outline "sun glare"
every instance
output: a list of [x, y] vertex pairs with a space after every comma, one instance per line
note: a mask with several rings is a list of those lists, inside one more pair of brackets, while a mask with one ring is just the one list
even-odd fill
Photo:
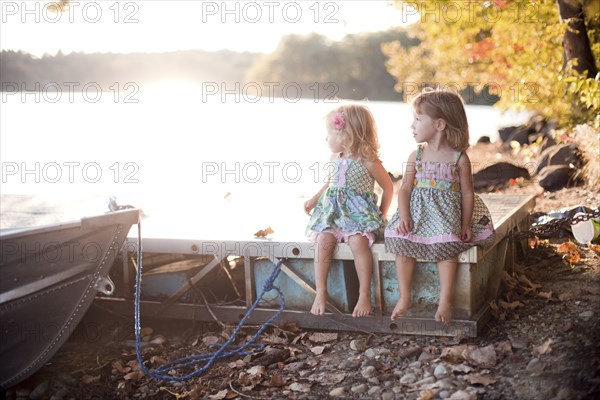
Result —
[[199, 49], [211, 51], [222, 49], [268, 53], [274, 50], [282, 36], [288, 34], [306, 34], [316, 32], [337, 40], [351, 33], [383, 30], [409, 23], [410, 12], [393, 6], [389, 1], [352, 1], [320, 2], [290, 1], [261, 2], [247, 1], [124, 1], [110, 2], [89, 0], [49, 2], [45, 1], [1, 2], [2, 22], [0, 26], [2, 38], [2, 49], [27, 52], [39, 57], [48, 54], [79, 52], [127, 53], [132, 52], [160, 52]]

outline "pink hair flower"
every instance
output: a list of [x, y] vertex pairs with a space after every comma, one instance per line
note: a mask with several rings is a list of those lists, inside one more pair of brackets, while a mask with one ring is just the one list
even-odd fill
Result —
[[332, 123], [334, 127], [338, 130], [343, 130], [346, 124], [344, 112], [337, 112], [334, 116], [332, 120]]

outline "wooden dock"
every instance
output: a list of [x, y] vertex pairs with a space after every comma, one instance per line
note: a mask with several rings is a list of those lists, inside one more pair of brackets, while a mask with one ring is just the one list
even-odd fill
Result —
[[[146, 294], [141, 303], [142, 316], [213, 321], [215, 317], [225, 323], [236, 324], [255, 301], [264, 282], [280, 259], [285, 258], [275, 284], [281, 288], [285, 296], [286, 307], [279, 319], [310, 329], [355, 331], [403, 334], [475, 337], [482, 331], [489, 319], [489, 305], [499, 294], [502, 273], [506, 268], [510, 271], [516, 252], [526, 252], [526, 243], [514, 240], [511, 234], [529, 229], [528, 217], [536, 202], [532, 195], [481, 195], [491, 212], [496, 232], [496, 240], [493, 246], [485, 252], [475, 247], [460, 254], [454, 296], [453, 322], [448, 326], [437, 323], [433, 318], [437, 305], [439, 288], [436, 264], [418, 261], [413, 282], [413, 307], [406, 317], [391, 321], [390, 316], [398, 297], [398, 288], [395, 274], [394, 255], [386, 253], [382, 242], [375, 243], [372, 248], [374, 263], [372, 286], [374, 315], [361, 318], [352, 318], [351, 313], [357, 298], [358, 282], [354, 269], [352, 253], [346, 244], [338, 245], [331, 265], [328, 282], [330, 295], [328, 311], [324, 316], [314, 316], [308, 312], [314, 298], [313, 260], [315, 247], [303, 237], [304, 227], [298, 227], [298, 241], [270, 239], [218, 240], [203, 237], [187, 238], [143, 236], [144, 271], [141, 294]], [[116, 296], [97, 299], [102, 305], [118, 313], [133, 315], [133, 292], [135, 273], [134, 255], [137, 251], [137, 238], [130, 235], [122, 268], [113, 279], [117, 287]], [[237, 303], [213, 302], [207, 306], [204, 299], [200, 301], [189, 294], [198, 292], [198, 287], [215, 277], [216, 271], [241, 277], [243, 289], [239, 291]], [[279, 305], [279, 299], [273, 293], [268, 293], [248, 320], [248, 324], [260, 324], [270, 317]]]

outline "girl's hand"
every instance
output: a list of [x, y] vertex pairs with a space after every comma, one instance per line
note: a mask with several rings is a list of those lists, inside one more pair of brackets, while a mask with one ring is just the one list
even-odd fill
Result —
[[316, 205], [316, 200], [313, 199], [315, 198], [311, 198], [311, 199], [306, 201], [304, 204], [304, 210], [307, 215], [311, 215], [311, 211]]
[[400, 234], [405, 235], [411, 232], [413, 228], [413, 223], [412, 218], [408, 217], [409, 218], [403, 218], [401, 217], [397, 228], [397, 232]]
[[461, 240], [464, 242], [470, 242], [472, 239], [473, 234], [470, 226], [463, 226], [461, 234]]

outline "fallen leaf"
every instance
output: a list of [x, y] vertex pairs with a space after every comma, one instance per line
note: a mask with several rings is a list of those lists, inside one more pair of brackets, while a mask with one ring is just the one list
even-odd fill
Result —
[[119, 360], [112, 363], [112, 367], [122, 374], [126, 373], [127, 372], [122, 362], [122, 361]]
[[151, 357], [150, 362], [151, 363], [155, 365], [158, 364], [166, 364], [167, 362], [167, 360], [159, 356], [156, 355]]
[[290, 322], [286, 321], [281, 325], [281, 329], [288, 332], [293, 333], [298, 333], [300, 330], [299, 326], [294, 322]]
[[551, 337], [542, 344], [542, 345], [534, 347], [532, 353], [536, 357], [540, 355], [546, 354], [552, 351], [551, 346], [554, 342]]
[[86, 374], [81, 377], [81, 381], [86, 384], [94, 383], [99, 381], [101, 377], [101, 375], [94, 376], [88, 375]]
[[160, 345], [164, 344], [166, 341], [166, 340], [162, 335], [158, 335], [150, 341], [150, 343]]
[[309, 336], [309, 340], [315, 343], [324, 343], [333, 341], [338, 339], [338, 333], [330, 333], [316, 332]]
[[254, 366], [247, 370], [247, 373], [251, 375], [264, 375], [266, 372], [266, 368], [263, 366], [257, 365], [259, 366]]
[[232, 369], [236, 368], [240, 368], [245, 366], [246, 364], [246, 362], [240, 359], [233, 362], [228, 363], [228, 367]]
[[246, 391], [251, 390], [262, 381], [266, 370], [264, 366], [254, 366], [248, 370], [244, 372], [240, 372], [238, 379], [239, 384], [243, 386], [243, 390]]
[[169, 393], [174, 396], [175, 396], [175, 400], [179, 400], [181, 398], [188, 397], [188, 395], [193, 396], [195, 391], [195, 389], [192, 389], [192, 391], [188, 392], [183, 395], [179, 393], [174, 392], [163, 386], [161, 386], [160, 389], [161, 391], [165, 391]]
[[464, 364], [451, 365], [451, 369], [453, 372], [457, 372], [468, 373], [474, 370], [473, 369], [473, 368], [463, 363]]
[[442, 360], [447, 361], [453, 363], [457, 363], [465, 360], [463, 353], [468, 345], [459, 345], [457, 346], [447, 347], [442, 349], [440, 357]]
[[565, 253], [571, 251], [578, 251], [578, 246], [574, 243], [570, 241], [563, 243], [558, 247], [558, 251], [562, 253]]
[[215, 336], [209, 336], [202, 338], [203, 343], [208, 347], [216, 345], [219, 341], [219, 338]]
[[228, 393], [228, 389], [224, 389], [213, 395], [209, 395], [208, 398], [212, 400], [218, 400], [225, 399]]
[[588, 247], [592, 250], [596, 252], [600, 253], [600, 245], [598, 244], [590, 244], [592, 243], [588, 244]]
[[506, 318], [506, 313], [503, 311], [501, 311], [497, 304], [495, 300], [492, 300], [489, 305], [490, 305], [491, 313], [493, 317], [503, 322]]
[[502, 300], [498, 300], [498, 305], [505, 309], [508, 309], [513, 310], [519, 307], [523, 307], [525, 305], [519, 301], [514, 301], [510, 303], [506, 302]]
[[574, 264], [580, 262], [580, 255], [578, 250], [578, 246], [574, 243], [569, 241], [562, 244], [558, 247], [558, 252], [563, 254], [563, 258], [567, 260], [570, 264]]
[[296, 353], [303, 354], [301, 353], [305, 353], [303, 351], [297, 348], [291, 347], [287, 347], [290, 352], [291, 356], [294, 357], [295, 357]]
[[315, 346], [311, 348], [311, 352], [315, 354], [315, 355], [319, 355], [322, 354], [325, 349], [325, 346]]
[[528, 240], [528, 244], [531, 249], [535, 248], [536, 247], [538, 243], [538, 239], [537, 237], [533, 237]]
[[538, 296], [545, 298], [546, 300], [550, 300], [552, 296], [552, 291], [548, 291], [550, 292], [540, 292], [539, 291]]
[[[477, 400], [477, 395], [474, 391], [460, 390], [455, 391], [457, 392], [452, 393], [452, 394], [449, 398], [449, 400]], [[469, 388], [472, 389], [474, 388]]]
[[465, 334], [463, 331], [459, 331], [452, 337], [448, 340], [447, 344], [454, 345], [458, 345], [459, 343], [465, 339]]
[[269, 234], [270, 234], [274, 233], [273, 229], [270, 226], [265, 229], [262, 229], [258, 231], [253, 235], [258, 238], [261, 237], [265, 237]]
[[462, 345], [450, 347], [442, 349], [440, 357], [443, 360], [455, 363], [465, 361], [478, 367], [487, 368], [495, 366], [496, 362], [496, 352], [493, 345], [489, 345], [481, 348], [475, 345]]
[[280, 337], [276, 335], [268, 335], [261, 340], [264, 342], [270, 344], [287, 344], [288, 342], [288, 340], [284, 338]]
[[123, 377], [125, 380], [132, 381], [136, 381], [143, 377], [145, 374], [144, 372], [140, 370], [141, 371], [134, 371], [127, 374]]
[[479, 374], [472, 374], [468, 375], [464, 375], [462, 378], [472, 384], [477, 384], [488, 385], [493, 384], [497, 382], [497, 379], [491, 378], [491, 377]]
[[485, 368], [490, 368], [496, 366], [496, 352], [493, 345], [489, 345], [481, 348], [477, 347], [468, 353], [468, 358], [471, 362], [480, 367]]
[[296, 383], [292, 383], [289, 387], [289, 389], [295, 392], [302, 392], [307, 393], [310, 391], [311, 385], [309, 384], [304, 383], [300, 383], [294, 382]]
[[502, 276], [502, 280], [509, 288], [514, 289], [518, 284], [518, 280], [516, 279], [512, 276], [506, 271], [503, 271]]
[[290, 357], [290, 351], [286, 348], [275, 348], [268, 346], [262, 354], [253, 360], [253, 363], [256, 365], [266, 366], [280, 362], [284, 361]]
[[519, 275], [519, 279], [518, 277], [519, 282], [523, 283], [527, 285], [532, 289], [537, 289], [541, 287], [541, 285], [531, 282], [526, 276], [522, 274], [523, 275]]
[[457, 363], [462, 361], [466, 361], [465, 354], [469, 351], [469, 347], [473, 348], [477, 347], [475, 345], [463, 344], [465, 345], [460, 345], [443, 348], [441, 352], [440, 358], [446, 361], [451, 361], [449, 362]]
[[153, 328], [149, 327], [145, 327], [140, 330], [140, 336], [147, 336], [152, 334], [153, 332]]
[[365, 350], [367, 346], [368, 340], [367, 338], [359, 338], [351, 340], [349, 346], [351, 350], [361, 352]]
[[574, 296], [572, 292], [565, 292], [558, 295], [558, 299], [562, 301], [566, 301], [574, 299]]
[[512, 354], [512, 345], [510, 340], [505, 340], [503, 341], [498, 343], [497, 342], [495, 347], [497, 351], [497, 353], [504, 354]]
[[226, 399], [238, 399], [239, 397], [239, 396], [236, 392], [229, 390], [228, 392], [228, 396], [227, 394]]
[[285, 379], [279, 374], [272, 374], [271, 377], [270, 381], [268, 382], [263, 383], [263, 386], [274, 387], [281, 387], [285, 385]]

